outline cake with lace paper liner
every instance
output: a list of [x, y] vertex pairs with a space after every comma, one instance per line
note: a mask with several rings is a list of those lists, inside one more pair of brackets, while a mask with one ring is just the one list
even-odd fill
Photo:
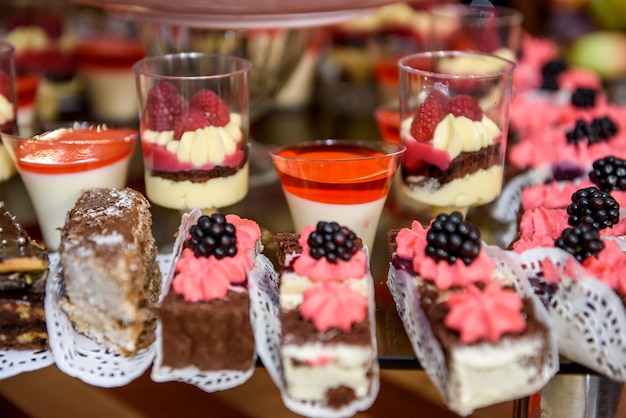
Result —
[[460, 415], [469, 415], [474, 409], [527, 396], [542, 388], [558, 370], [558, 354], [546, 309], [534, 293], [522, 271], [500, 248], [484, 244], [476, 227], [463, 219], [460, 213], [440, 214], [425, 228], [415, 220], [409, 228], [389, 231], [389, 244], [392, 255], [387, 283], [393, 296], [399, 313], [418, 359], [448, 407]]
[[490, 210], [493, 218], [503, 224], [509, 225], [508, 230], [499, 236], [499, 245], [506, 248], [517, 238], [518, 230], [518, 224], [526, 211], [534, 211], [537, 215], [539, 208], [549, 210], [566, 208], [571, 202], [571, 196], [579, 189], [597, 186], [597, 180], [605, 174], [614, 176], [612, 181], [622, 181], [622, 190], [614, 190], [610, 193], [622, 208], [626, 205], [626, 180], [622, 180], [615, 173], [624, 171], [620, 176], [626, 176], [626, 160], [620, 159], [611, 155], [594, 161], [590, 166], [582, 167], [575, 163], [566, 161], [552, 164], [545, 164], [514, 177], [505, 185], [501, 194]]
[[511, 255], [527, 275], [537, 295], [539, 295], [549, 311], [554, 331], [557, 337], [560, 354], [566, 358], [604, 375], [616, 381], [626, 382], [626, 342], [623, 337], [623, 331], [626, 326], [626, 312], [624, 305], [626, 298], [626, 282], [623, 272], [626, 267], [626, 241], [620, 238], [596, 235], [597, 242], [601, 242], [594, 254], [581, 257], [556, 246], [535, 247]]
[[209, 216], [202, 214], [200, 209], [195, 209], [182, 217], [173, 253], [173, 262], [165, 281], [166, 294], [152, 309], [158, 317], [156, 358], [151, 374], [152, 379], [157, 382], [180, 381], [192, 384], [207, 392], [229, 389], [243, 383], [252, 376], [256, 363], [255, 341], [250, 316], [250, 301], [248, 289], [248, 273], [253, 269], [256, 256], [262, 251], [261, 230], [256, 222], [231, 214], [215, 213]]
[[59, 260], [52, 268], [46, 284], [45, 309], [50, 348], [58, 368], [65, 373], [95, 386], [114, 387], [125, 385], [143, 374], [153, 362], [156, 319], [146, 307], [150, 301], [157, 301], [161, 291], [163, 264], [157, 257], [157, 250], [152, 233], [152, 217], [147, 199], [140, 193], [130, 188], [94, 188], [85, 190], [68, 213], [61, 231], [61, 244], [59, 248]]
[[272, 281], [267, 281], [271, 274], [257, 275], [263, 279], [255, 282], [255, 295], [264, 294], [265, 310], [270, 309], [273, 315], [257, 318], [266, 323], [256, 328], [262, 331], [256, 341], [267, 341], [267, 344], [258, 344], [259, 355], [279, 389], [286, 407], [299, 415], [321, 417], [340, 417], [351, 416], [370, 407], [375, 400], [379, 389], [379, 372], [375, 326], [375, 310], [373, 280], [369, 268], [369, 258], [360, 238], [351, 230], [334, 222], [321, 221], [316, 226], [308, 225], [299, 233], [280, 233], [275, 235], [280, 269]]

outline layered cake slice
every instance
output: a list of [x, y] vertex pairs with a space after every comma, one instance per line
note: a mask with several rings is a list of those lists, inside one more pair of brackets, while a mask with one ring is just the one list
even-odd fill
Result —
[[65, 283], [65, 295], [60, 302], [60, 306], [70, 320], [77, 331], [106, 346], [115, 349], [125, 355], [131, 355], [148, 346], [154, 341], [155, 320], [148, 308], [149, 303], [157, 302], [161, 288], [161, 273], [156, 259], [157, 249], [152, 232], [152, 218], [149, 202], [142, 194], [132, 189], [94, 188], [84, 191], [68, 214], [64, 225], [61, 230], [61, 242], [59, 252]]
[[199, 373], [225, 371], [250, 371], [249, 376], [256, 364], [255, 342], [250, 319], [250, 306], [247, 274], [253, 267], [255, 258], [262, 248], [260, 227], [253, 221], [232, 214], [224, 215], [216, 212], [210, 216], [203, 215], [197, 210], [190, 213], [188, 226], [181, 229], [179, 236], [183, 241], [174, 262], [172, 282], [164, 299], [153, 307], [161, 326], [161, 353], [157, 366], [172, 369], [189, 369]]
[[278, 257], [282, 266], [279, 278], [279, 293], [281, 328], [280, 356], [282, 361], [285, 391], [288, 398], [295, 401], [312, 403], [336, 410], [361, 402], [361, 408], [366, 409], [373, 401], [378, 390], [377, 361], [377, 351], [374, 332], [373, 301], [373, 280], [369, 272], [368, 258], [361, 241], [351, 230], [334, 222], [320, 222], [315, 226], [306, 226], [300, 234], [285, 233], [277, 234]]
[[44, 303], [45, 285], [49, 269], [49, 262], [47, 250], [31, 240], [27, 232], [16, 222], [14, 217], [7, 211], [2, 202], [0, 204], [0, 349], [37, 350], [46, 348], [48, 338], [44, 310]]
[[405, 228], [389, 233], [392, 258], [390, 269], [390, 285], [399, 280], [405, 282], [414, 303], [409, 303], [412, 321], [404, 321], [408, 334], [416, 337], [413, 343], [418, 359], [438, 388], [444, 400], [453, 411], [465, 416], [477, 408], [530, 395], [544, 385], [556, 370], [556, 349], [545, 310], [528, 285], [522, 290], [513, 266], [503, 255], [496, 262], [483, 246], [478, 229], [464, 220], [459, 212], [440, 215], [426, 228], [414, 220], [411, 228]]

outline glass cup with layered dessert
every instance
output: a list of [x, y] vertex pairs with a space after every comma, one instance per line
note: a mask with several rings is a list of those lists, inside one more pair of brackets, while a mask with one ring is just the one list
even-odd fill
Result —
[[172, 209], [183, 210], [199, 208], [208, 213], [232, 205], [240, 201], [247, 195], [249, 175], [249, 92], [248, 77], [251, 67], [251, 62], [240, 57], [190, 52], [146, 57], [136, 63], [133, 67], [136, 77], [140, 111], [140, 132], [145, 174], [146, 195], [153, 204]]
[[507, 139], [512, 76], [516, 63], [497, 56], [475, 52], [449, 51], [432, 51], [407, 56], [399, 61], [400, 77], [400, 139], [407, 149], [401, 164], [401, 190], [406, 197], [430, 207], [435, 214], [457, 210], [465, 214], [469, 208], [491, 202], [500, 194], [503, 180], [503, 168]]
[[20, 126], [18, 135], [2, 133], [2, 141], [19, 173], [33, 205], [44, 241], [50, 251], [57, 250], [60, 240], [59, 228], [64, 225], [66, 214], [84, 189], [95, 187], [122, 187], [126, 185], [129, 164], [134, 150], [138, 135], [134, 129], [112, 127], [81, 122], [73, 122], [65, 124], [53, 124], [42, 126]]
[[320, 221], [334, 221], [347, 226], [357, 233], [368, 247], [372, 248], [379, 220], [393, 179], [405, 150], [403, 144], [375, 141], [341, 140], [330, 139], [306, 142], [275, 148], [269, 152], [280, 180], [290, 210], [295, 230], [299, 231], [307, 225], [315, 225]]
[[515, 60], [521, 45], [523, 14], [518, 10], [509, 7], [488, 5], [442, 4], [428, 9], [430, 24], [430, 34], [427, 43], [427, 50], [450, 50], [477, 51], [497, 55], [510, 60]]
[[[15, 76], [14, 47], [7, 42], [0, 42], [0, 132], [14, 133], [16, 124], [17, 112]], [[15, 167], [7, 153], [4, 146], [0, 145], [0, 181], [6, 180], [15, 174]]]

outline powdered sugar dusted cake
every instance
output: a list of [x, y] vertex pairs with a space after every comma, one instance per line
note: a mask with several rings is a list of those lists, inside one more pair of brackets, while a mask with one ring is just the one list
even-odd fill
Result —
[[320, 404], [331, 409], [338, 409], [360, 402], [363, 410], [372, 403], [378, 390], [377, 355], [372, 315], [373, 293], [372, 279], [368, 266], [368, 258], [361, 241], [352, 231], [333, 222], [319, 222], [316, 227], [306, 226], [300, 234], [277, 234], [276, 238], [282, 267], [279, 278], [280, 284], [279, 298], [282, 333], [280, 351], [283, 367], [286, 396], [296, 401]]
[[513, 275], [514, 267], [512, 261], [509, 270], [507, 258], [502, 253], [495, 259], [482, 243], [478, 229], [463, 219], [459, 212], [439, 215], [426, 229], [415, 220], [411, 227], [389, 233], [392, 256], [389, 285], [401, 279], [408, 289], [411, 321], [405, 321], [408, 335], [417, 335], [414, 345], [418, 358], [436, 384], [448, 406], [460, 415], [467, 415], [477, 408], [529, 395], [543, 386], [556, 370], [554, 364], [556, 344], [551, 337], [547, 314], [527, 284], [527, 293], [519, 292], [519, 284]]
[[119, 189], [95, 188], [84, 191], [68, 214], [64, 225], [61, 230], [61, 242], [59, 252], [65, 283], [65, 296], [60, 303], [61, 308], [72, 322], [76, 330], [100, 343], [113, 348], [126, 355], [131, 355], [148, 346], [154, 341], [155, 318], [147, 308], [149, 302], [157, 302], [161, 287], [161, 273], [156, 260], [157, 250], [152, 232], [152, 219], [149, 202], [141, 193], [129, 188]]

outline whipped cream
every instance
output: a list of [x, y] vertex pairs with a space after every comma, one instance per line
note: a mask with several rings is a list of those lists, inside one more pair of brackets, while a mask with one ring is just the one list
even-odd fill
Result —
[[174, 131], [160, 131], [145, 130], [141, 138], [147, 142], [163, 146], [170, 152], [176, 155], [179, 161], [191, 163], [195, 167], [201, 167], [207, 164], [216, 165], [224, 161], [225, 157], [235, 152], [239, 142], [243, 140], [243, 133], [241, 129], [241, 115], [231, 113], [229, 123], [223, 127], [208, 126], [194, 131], [186, 131], [179, 140], [174, 140]]
[[[498, 59], [486, 54], [485, 55], [475, 54], [467, 54], [463, 55], [440, 58], [438, 72], [446, 74], [470, 74], [477, 75], [496, 74], [505, 70], [510, 65], [507, 61]], [[514, 53], [506, 48], [500, 48], [492, 53], [501, 58], [514, 62], [516, 58]]]
[[447, 151], [452, 160], [463, 152], [474, 152], [486, 147], [494, 143], [494, 139], [500, 136], [501, 132], [497, 124], [488, 117], [484, 115], [481, 121], [474, 121], [464, 116], [456, 117], [452, 114], [448, 114], [437, 126], [434, 133], [433, 143], [433, 147], [439, 149]]

